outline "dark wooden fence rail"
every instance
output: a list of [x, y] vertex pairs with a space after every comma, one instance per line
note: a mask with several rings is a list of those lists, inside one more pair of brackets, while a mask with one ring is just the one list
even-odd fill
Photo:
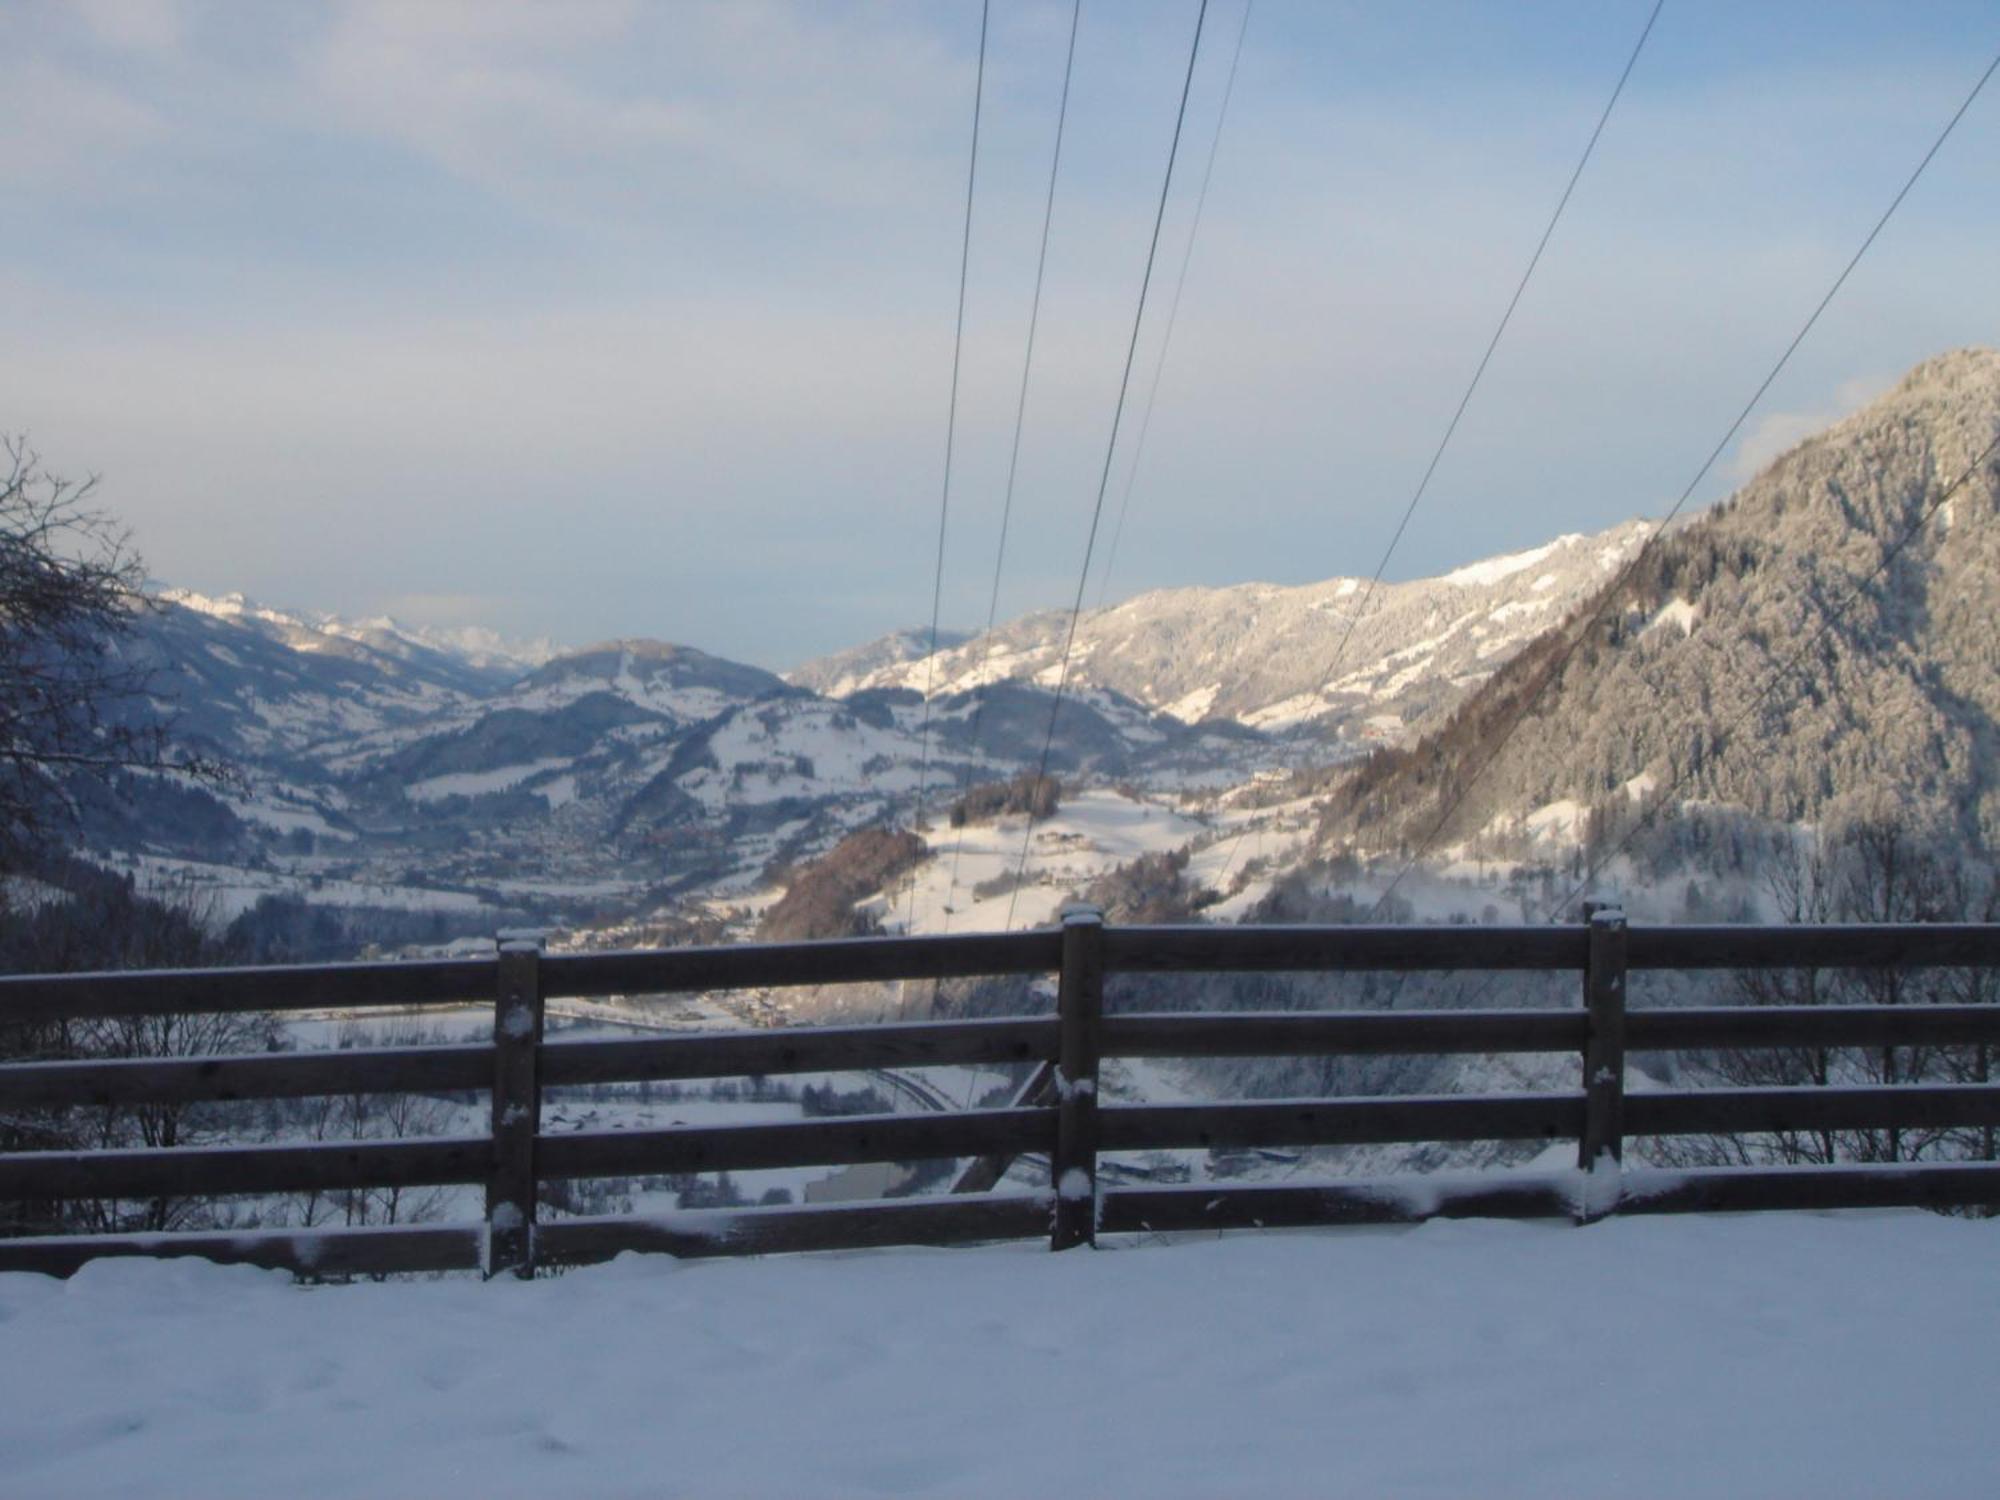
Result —
[[[0, 1111], [427, 1091], [486, 1091], [492, 1104], [489, 1133], [472, 1137], [0, 1154], [0, 1201], [173, 1197], [450, 1184], [484, 1187], [485, 1223], [355, 1229], [0, 1239], [0, 1268], [66, 1273], [96, 1255], [195, 1254], [324, 1276], [482, 1267], [490, 1275], [647, 1249], [694, 1255], [1049, 1236], [1054, 1248], [1093, 1243], [1099, 1232], [1406, 1221], [1435, 1216], [1561, 1216], [1584, 1222], [1613, 1213], [1849, 1206], [2000, 1204], [2000, 1166], [1990, 1161], [1680, 1172], [1625, 1169], [1622, 1147], [1633, 1136], [2000, 1125], [2000, 1086], [1981, 1083], [1624, 1093], [1627, 1053], [1736, 1048], [1966, 1046], [2000, 1043], [2000, 1007], [1961, 1005], [1636, 1009], [1626, 1007], [1627, 975], [1645, 969], [1984, 967], [2000, 964], [2000, 925], [1632, 928], [1611, 908], [1572, 928], [1111, 927], [1081, 908], [1052, 931], [550, 956], [532, 935], [505, 934], [493, 960], [0, 978], [0, 1023], [220, 1011], [340, 1011], [475, 1002], [493, 1006], [490, 1042], [252, 1056], [23, 1062], [0, 1065]], [[540, 1104], [550, 1086], [996, 1063], [1034, 1066], [1006, 1107], [743, 1126], [543, 1133]], [[1057, 1015], [569, 1042], [543, 1036], [549, 999], [995, 975], [1056, 974]], [[1102, 1105], [1096, 1090], [1103, 1058], [1573, 1052], [1581, 1069], [1574, 1092], [1143, 1105]], [[1583, 1002], [1576, 1010], [1102, 1014], [1107, 973], [1543, 970], [1578, 974]], [[1579, 1142], [1578, 1172], [1448, 1175], [1306, 1185], [1102, 1186], [1101, 1152], [1504, 1139]], [[539, 1186], [555, 1179], [970, 1157], [950, 1196], [874, 1203], [537, 1221]], [[1010, 1163], [1031, 1152], [1049, 1159], [1046, 1192], [994, 1194]]]

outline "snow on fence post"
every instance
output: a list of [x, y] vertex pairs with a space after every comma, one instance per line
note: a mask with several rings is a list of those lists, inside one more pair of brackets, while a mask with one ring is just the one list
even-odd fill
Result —
[[1583, 1056], [1585, 1114], [1578, 1161], [1584, 1175], [1577, 1213], [1578, 1223], [1594, 1222], [1615, 1210], [1619, 1198], [1624, 1122], [1625, 1028], [1627, 975], [1627, 923], [1622, 907], [1588, 902], [1583, 910], [1590, 927], [1584, 997], [1590, 1026]]
[[534, 1275], [534, 1231], [537, 1196], [535, 1144], [539, 1128], [540, 1098], [538, 1059], [544, 1032], [545, 1007], [540, 974], [540, 960], [545, 939], [541, 931], [516, 931], [498, 933], [498, 973], [493, 1026], [495, 1069], [492, 1102], [493, 1155], [486, 1184], [487, 1250], [483, 1268], [488, 1279], [506, 1270], [525, 1280]]
[[1050, 1164], [1055, 1197], [1051, 1233], [1052, 1251], [1095, 1242], [1098, 1120], [1097, 1104], [1104, 969], [1104, 930], [1102, 909], [1077, 903], [1064, 909], [1062, 963], [1058, 993], [1059, 1031], [1058, 1069], [1054, 1081], [1057, 1111], [1057, 1138]]

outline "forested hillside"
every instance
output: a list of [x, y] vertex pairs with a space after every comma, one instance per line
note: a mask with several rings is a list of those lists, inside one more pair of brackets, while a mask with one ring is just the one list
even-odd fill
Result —
[[1718, 804], [1775, 824], [1842, 824], [1891, 814], [1908, 829], [1968, 846], [1984, 846], [2000, 825], [2000, 792], [1992, 783], [1999, 704], [2000, 484], [1991, 447], [2000, 431], [2000, 352], [1969, 349], [1926, 362], [1877, 403], [1787, 453], [1732, 498], [1651, 546], [1630, 570], [1525, 649], [1433, 733], [1411, 747], [1383, 749], [1333, 784], [1322, 813], [1321, 845], [1393, 851], [1462, 845], [1500, 854], [1534, 841], [1604, 843], [1648, 814], [1666, 841], [1689, 811]]

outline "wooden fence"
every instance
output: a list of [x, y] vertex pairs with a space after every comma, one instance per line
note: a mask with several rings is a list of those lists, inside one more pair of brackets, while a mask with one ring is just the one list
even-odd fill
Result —
[[[1054, 1249], [1092, 1243], [1100, 1233], [1411, 1221], [1433, 1216], [1550, 1216], [1852, 1206], [2000, 1204], [2000, 1166], [1989, 1161], [1669, 1171], [1625, 1169], [1622, 1146], [1631, 1136], [1984, 1126], [2000, 1123], [2000, 1086], [1920, 1084], [1625, 1093], [1625, 1054], [1699, 1049], [1988, 1045], [2000, 1040], [2000, 1007], [1956, 1005], [1627, 1009], [1626, 975], [1639, 970], [1986, 967], [2000, 963], [2000, 925], [1630, 928], [1615, 909], [1573, 927], [1112, 927], [1086, 908], [1041, 931], [547, 956], [533, 939], [504, 939], [494, 959], [0, 978], [0, 1023], [217, 1012], [295, 1012], [479, 1001], [494, 1007], [490, 1042], [261, 1055], [26, 1062], [0, 1066], [0, 1114], [57, 1107], [467, 1090], [491, 1092], [491, 1131], [470, 1137], [0, 1154], [0, 1202], [201, 1196], [483, 1183], [484, 1224], [0, 1239], [0, 1269], [67, 1273], [94, 1256], [192, 1254], [325, 1276], [475, 1268], [518, 1275], [644, 1249], [693, 1256], [1048, 1236]], [[1038, 1065], [1028, 1084], [1005, 1107], [735, 1126], [544, 1133], [541, 1094], [552, 1086], [997, 1063]], [[1059, 977], [1054, 1016], [565, 1041], [543, 1037], [550, 999], [1048, 973]], [[1105, 1106], [1096, 1093], [1101, 1059], [1451, 1053], [1575, 1053], [1579, 1087], [1565, 1092]], [[1573, 971], [1584, 999], [1576, 1009], [1104, 1014], [1107, 973], [1459, 971]], [[1437, 1175], [1313, 1184], [1099, 1185], [1100, 1152], [1560, 1138], [1580, 1143], [1576, 1172]], [[950, 1195], [857, 1204], [541, 1219], [538, 1187], [552, 1179], [705, 1172], [971, 1157]], [[1045, 1192], [994, 1193], [1008, 1163], [1031, 1152], [1051, 1163]]]

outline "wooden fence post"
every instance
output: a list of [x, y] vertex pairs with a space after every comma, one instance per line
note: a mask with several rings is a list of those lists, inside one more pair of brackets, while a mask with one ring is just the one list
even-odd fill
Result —
[[1051, 1234], [1052, 1251], [1095, 1242], [1098, 1121], [1097, 1105], [1104, 970], [1104, 934], [1102, 910], [1078, 904], [1064, 909], [1062, 963], [1058, 993], [1059, 1053], [1056, 1077], [1057, 1137], [1050, 1168], [1055, 1197]]
[[1584, 995], [1590, 1026], [1583, 1057], [1585, 1116], [1578, 1161], [1584, 1175], [1576, 1221], [1590, 1223], [1614, 1211], [1619, 1198], [1624, 1122], [1625, 1025], [1627, 974], [1627, 925], [1624, 911], [1616, 905], [1588, 903], [1583, 910], [1590, 929]]
[[539, 965], [545, 936], [537, 931], [504, 931], [498, 935], [498, 973], [493, 1026], [495, 1069], [492, 1097], [493, 1156], [486, 1184], [487, 1254], [483, 1269], [488, 1279], [508, 1270], [522, 1280], [533, 1277], [537, 1186], [535, 1148], [540, 1112], [538, 1065], [545, 1015]]

